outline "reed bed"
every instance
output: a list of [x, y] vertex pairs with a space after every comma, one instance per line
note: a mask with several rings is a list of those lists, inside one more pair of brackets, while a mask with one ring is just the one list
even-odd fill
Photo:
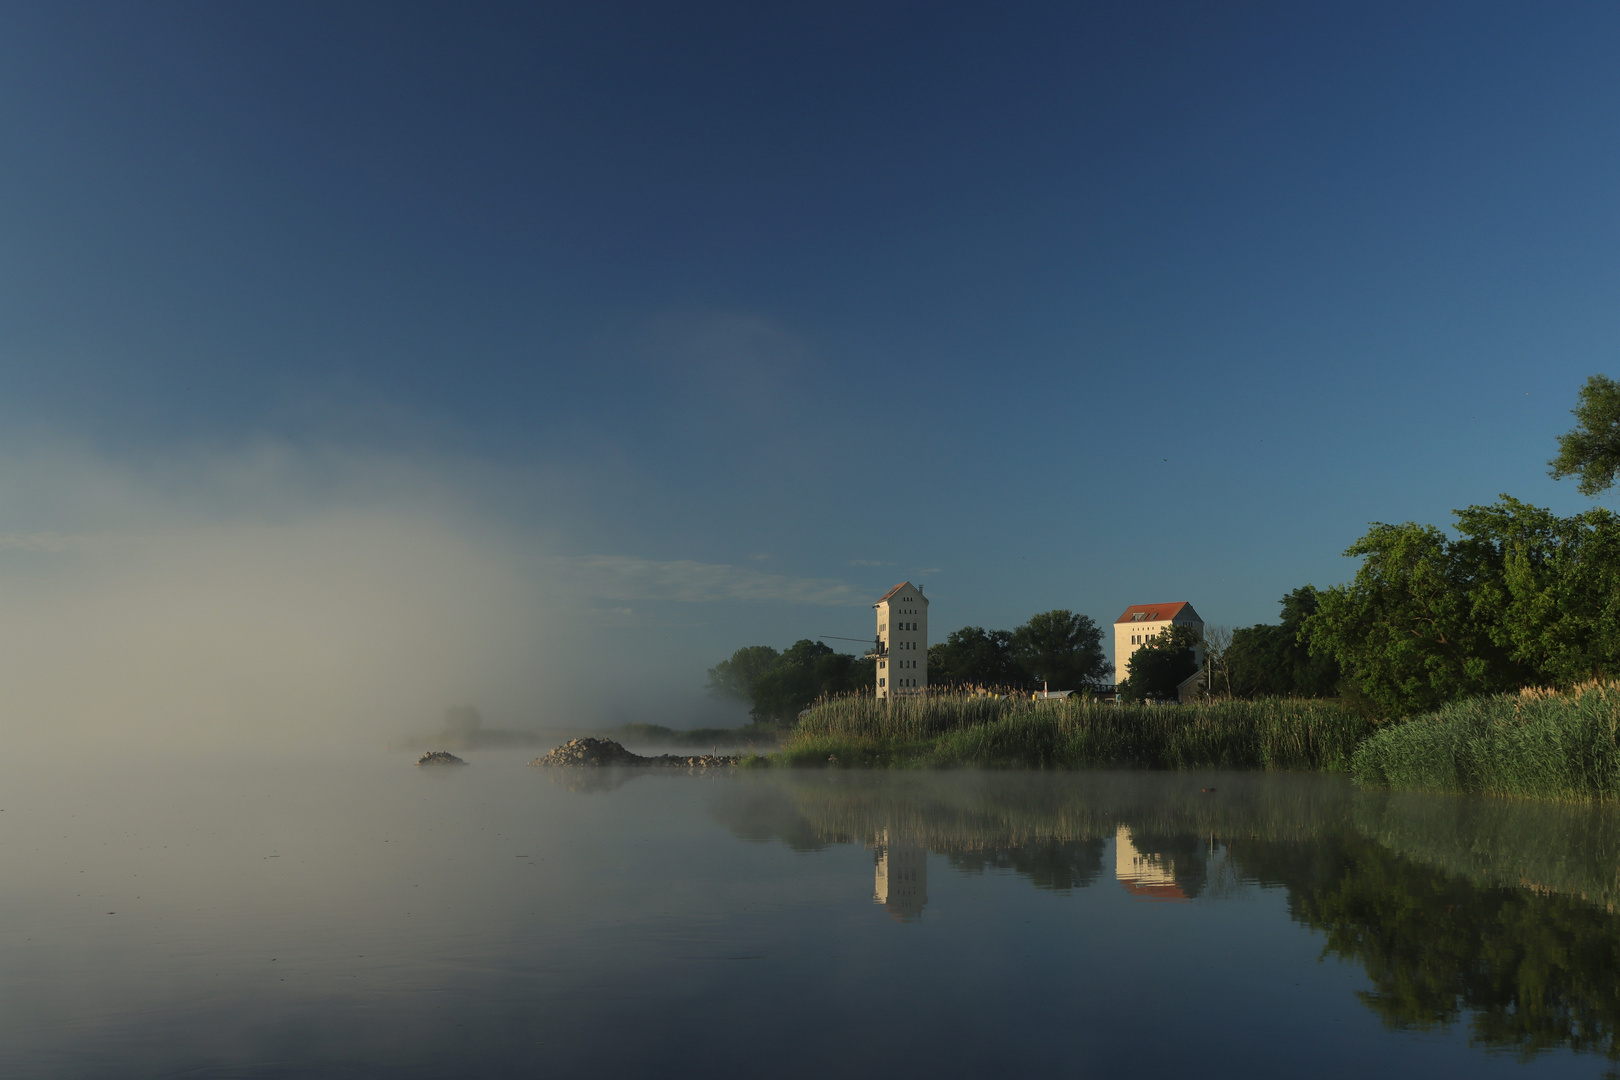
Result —
[[1516, 694], [1469, 699], [1376, 733], [1353, 755], [1352, 772], [1361, 784], [1410, 790], [1473, 793], [1505, 796], [1585, 800], [1620, 798], [1620, 682], [1591, 682], [1565, 692], [1529, 690]]
[[1183, 705], [1129, 705], [1073, 697], [1059, 701], [948, 691], [886, 701], [856, 694], [817, 703], [800, 721], [775, 759], [782, 764], [911, 767], [1116, 767], [1170, 769], [1217, 768], [1347, 771], [1356, 746], [1372, 732], [1372, 722], [1336, 702], [1313, 700], [1222, 701]]

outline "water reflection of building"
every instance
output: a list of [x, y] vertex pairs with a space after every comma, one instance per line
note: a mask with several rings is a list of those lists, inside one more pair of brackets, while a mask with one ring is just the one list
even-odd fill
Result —
[[885, 828], [880, 832], [875, 848], [876, 873], [873, 900], [896, 918], [907, 921], [918, 919], [927, 900], [927, 849], [895, 837]]
[[1160, 854], [1144, 854], [1134, 845], [1129, 827], [1121, 824], [1115, 832], [1116, 877], [1133, 898], [1144, 901], [1185, 902], [1190, 898], [1176, 881], [1172, 868]]

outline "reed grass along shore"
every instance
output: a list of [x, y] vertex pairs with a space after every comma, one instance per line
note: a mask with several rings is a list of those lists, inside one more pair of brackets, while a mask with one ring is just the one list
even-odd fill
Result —
[[1219, 701], [1186, 705], [1130, 705], [1079, 698], [1044, 700], [963, 692], [940, 692], [887, 702], [855, 694], [818, 703], [800, 721], [771, 760], [778, 764], [901, 767], [1090, 767], [1292, 769], [1348, 772], [1355, 748], [1373, 732], [1373, 722], [1337, 702], [1316, 700]]
[[1538, 690], [1464, 700], [1375, 733], [1354, 753], [1352, 772], [1363, 785], [1409, 790], [1459, 792], [1504, 796], [1587, 800], [1620, 798], [1620, 682], [1589, 682], [1566, 692]]

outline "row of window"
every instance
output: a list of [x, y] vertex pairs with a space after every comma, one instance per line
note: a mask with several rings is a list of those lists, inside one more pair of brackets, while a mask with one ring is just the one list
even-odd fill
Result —
[[[918, 664], [918, 660], [897, 660], [895, 663], [897, 668], [916, 668]], [[886, 669], [887, 661], [879, 661], [878, 666], [880, 670]]]
[[[914, 687], [918, 685], [917, 680], [906, 678], [895, 680], [895, 686], [900, 687], [907, 686]], [[880, 688], [885, 687], [887, 681], [880, 678], [878, 682]]]

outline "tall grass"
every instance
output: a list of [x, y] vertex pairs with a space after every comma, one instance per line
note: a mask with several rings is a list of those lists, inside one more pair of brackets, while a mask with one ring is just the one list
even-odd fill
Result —
[[1564, 693], [1534, 691], [1465, 700], [1374, 734], [1354, 755], [1352, 772], [1365, 785], [1417, 790], [1568, 799], [1612, 799], [1620, 797], [1620, 682], [1593, 682]]
[[1058, 701], [946, 691], [885, 702], [870, 696], [855, 695], [819, 702], [799, 723], [776, 758], [780, 763], [903, 766], [1215, 768], [1306, 769], [1346, 772], [1355, 746], [1372, 732], [1371, 722], [1338, 703], [1308, 700], [1229, 701], [1181, 705], [1128, 705], [1072, 697]]

